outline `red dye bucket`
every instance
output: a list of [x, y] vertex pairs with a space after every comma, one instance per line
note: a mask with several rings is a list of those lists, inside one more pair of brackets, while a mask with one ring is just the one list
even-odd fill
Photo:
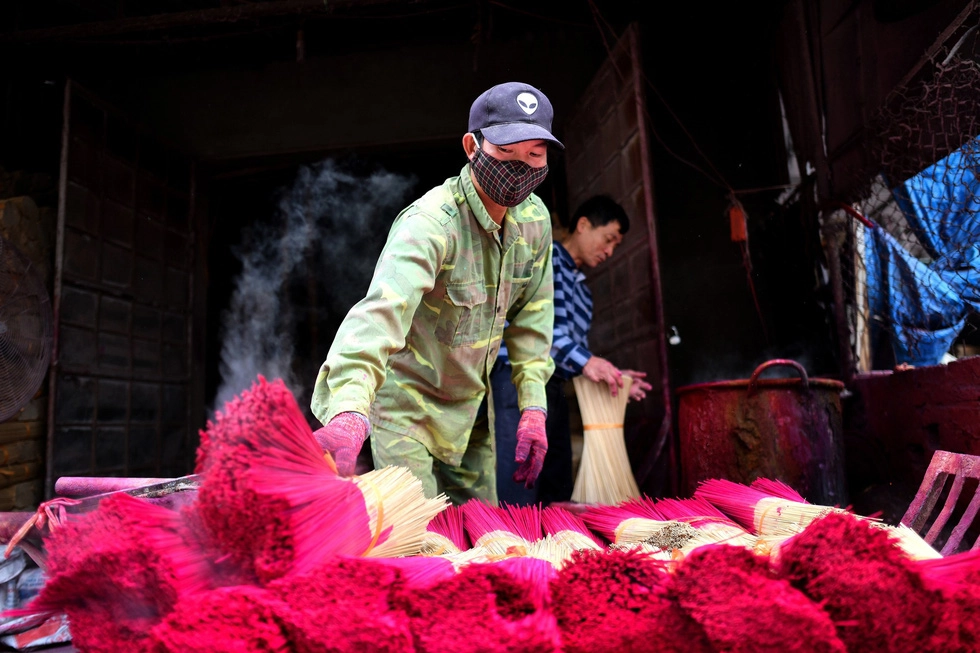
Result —
[[[808, 377], [804, 368], [793, 360], [775, 359], [762, 364], [746, 379], [689, 385], [677, 389], [682, 483], [689, 497], [703, 479], [720, 478], [748, 485], [757, 478], [777, 479], [791, 486], [811, 503], [826, 505], [847, 505], [842, 460], [842, 420], [840, 394], [845, 385], [835, 380]], [[759, 379], [763, 371], [776, 365], [795, 368], [800, 378]]]

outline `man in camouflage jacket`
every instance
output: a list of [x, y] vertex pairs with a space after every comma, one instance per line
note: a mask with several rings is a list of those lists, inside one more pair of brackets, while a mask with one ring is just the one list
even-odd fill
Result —
[[310, 407], [325, 426], [316, 432], [319, 443], [333, 455], [341, 474], [351, 475], [361, 446], [369, 433], [375, 468], [396, 464], [407, 467], [422, 481], [427, 497], [443, 492], [458, 505], [473, 497], [496, 503], [492, 402], [487, 402], [488, 376], [505, 336], [522, 413], [518, 436], [516, 480], [532, 485], [541, 469], [547, 447], [545, 432], [546, 384], [555, 367], [550, 355], [553, 319], [552, 243], [550, 216], [544, 204], [531, 192], [547, 175], [547, 146], [564, 147], [550, 132], [553, 114], [550, 102], [541, 92], [527, 84], [512, 82], [491, 87], [473, 103], [463, 146], [469, 161], [458, 176], [450, 178], [403, 210], [393, 223], [365, 298], [353, 307], [339, 329], [316, 381]]

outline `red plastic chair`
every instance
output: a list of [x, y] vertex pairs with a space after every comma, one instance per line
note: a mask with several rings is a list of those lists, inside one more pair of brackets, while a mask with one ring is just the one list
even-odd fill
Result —
[[[901, 521], [920, 534], [929, 522], [949, 480], [953, 479], [944, 503], [923, 537], [928, 544], [934, 546], [961, 502], [961, 495], [968, 479], [980, 479], [980, 456], [937, 450], [933, 456], [918, 490]], [[953, 526], [940, 552], [944, 556], [958, 552], [980, 509], [980, 488], [970, 482], [974, 494]], [[980, 549], [980, 537], [972, 544], [972, 549]]]

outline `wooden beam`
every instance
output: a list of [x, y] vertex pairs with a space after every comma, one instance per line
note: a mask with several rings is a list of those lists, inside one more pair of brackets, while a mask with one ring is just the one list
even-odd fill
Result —
[[269, 1], [204, 9], [125, 18], [114, 20], [81, 23], [54, 27], [23, 30], [0, 33], [0, 44], [27, 44], [86, 39], [176, 28], [235, 22], [287, 15], [314, 14], [328, 15], [336, 9], [402, 3], [408, 0], [271, 0]]

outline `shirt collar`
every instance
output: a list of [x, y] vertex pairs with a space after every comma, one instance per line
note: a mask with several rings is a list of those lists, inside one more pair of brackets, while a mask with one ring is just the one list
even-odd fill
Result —
[[460, 184], [465, 195], [467, 203], [474, 214], [478, 222], [483, 228], [489, 232], [493, 232], [498, 231], [501, 227], [490, 217], [482, 200], [477, 192], [472, 180], [468, 162], [464, 166], [460, 174]]
[[555, 240], [553, 243], [555, 252], [562, 261], [565, 267], [572, 269], [576, 272], [576, 281], [581, 282], [586, 280], [586, 276], [578, 267], [575, 263], [573, 258], [567, 250], [559, 241]]

